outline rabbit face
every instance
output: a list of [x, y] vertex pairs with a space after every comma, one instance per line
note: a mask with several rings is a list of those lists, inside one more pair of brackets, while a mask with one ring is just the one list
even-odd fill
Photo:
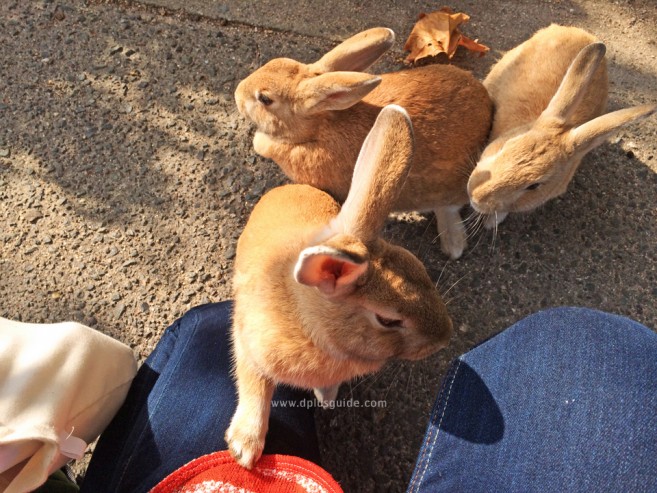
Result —
[[327, 319], [325, 337], [327, 345], [343, 355], [360, 359], [384, 361], [392, 358], [419, 360], [447, 346], [454, 330], [445, 306], [421, 262], [407, 250], [389, 244], [382, 240], [378, 240], [368, 247], [368, 268], [354, 284], [353, 288], [342, 295], [332, 298], [337, 302], [344, 303], [343, 310], [351, 312], [349, 325], [334, 326]]
[[[258, 130], [274, 138], [284, 136], [292, 133], [294, 122], [298, 123], [299, 118], [295, 111], [296, 100], [295, 93], [291, 88], [296, 86], [302, 80], [310, 76], [305, 66], [291, 59], [281, 58], [272, 60], [245, 79], [239, 83], [235, 92], [235, 99], [239, 113], [258, 126]], [[287, 84], [281, 84], [281, 80], [285, 80]]]
[[531, 211], [550, 199], [564, 192], [569, 181], [571, 168], [561, 146], [555, 143], [562, 140], [557, 129], [544, 128], [533, 128], [522, 134], [507, 140], [504, 135], [489, 145], [484, 151], [480, 160], [468, 181], [468, 191], [471, 205], [475, 211], [484, 214]]

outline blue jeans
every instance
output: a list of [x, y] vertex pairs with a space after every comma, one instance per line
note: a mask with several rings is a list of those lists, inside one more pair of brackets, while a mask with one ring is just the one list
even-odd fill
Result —
[[[443, 381], [408, 490], [414, 492], [645, 491], [657, 490], [657, 334], [627, 319], [586, 309], [564, 308], [541, 312], [522, 321], [462, 356], [454, 363]], [[122, 409], [98, 441], [81, 492], [145, 492], [178, 467], [199, 456], [227, 448], [222, 437], [234, 410], [236, 397], [231, 375], [228, 337], [231, 303], [218, 303], [193, 309], [169, 328], [137, 376]], [[319, 462], [312, 408], [272, 408], [265, 453], [284, 453]], [[310, 399], [310, 394], [281, 387], [274, 399]]]
[[454, 361], [442, 384], [408, 490], [414, 492], [657, 492], [657, 334], [628, 319], [587, 309], [561, 308], [540, 312], [523, 320]]
[[[197, 457], [227, 448], [224, 435], [236, 406], [237, 397], [232, 376], [229, 334], [233, 303], [224, 302], [201, 306], [191, 310], [167, 329], [153, 352], [140, 368], [123, 405], [98, 442], [81, 488], [81, 492], [96, 493], [120, 493], [147, 492], [170, 473]], [[312, 408], [272, 409], [265, 453], [295, 455], [319, 463], [319, 451]], [[280, 386], [273, 399], [298, 401], [312, 399], [311, 393]]]

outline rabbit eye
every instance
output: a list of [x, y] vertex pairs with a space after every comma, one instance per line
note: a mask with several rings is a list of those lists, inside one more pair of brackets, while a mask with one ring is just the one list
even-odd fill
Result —
[[386, 328], [403, 328], [403, 321], [398, 319], [393, 319], [384, 317], [376, 313], [376, 319], [379, 324]]
[[257, 96], [258, 101], [264, 105], [264, 106], [268, 106], [272, 104], [273, 100], [264, 94], [262, 93], [258, 93]]
[[526, 187], [525, 190], [536, 190], [542, 184], [537, 182], [538, 183], [534, 183]]

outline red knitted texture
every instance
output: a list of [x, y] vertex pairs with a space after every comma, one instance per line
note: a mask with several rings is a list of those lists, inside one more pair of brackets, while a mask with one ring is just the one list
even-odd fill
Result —
[[213, 493], [232, 492], [239, 488], [245, 491], [275, 493], [343, 493], [342, 489], [329, 473], [313, 463], [297, 457], [275, 454], [262, 456], [254, 468], [250, 471], [238, 465], [226, 450], [199, 457], [173, 472], [152, 489], [150, 493]]

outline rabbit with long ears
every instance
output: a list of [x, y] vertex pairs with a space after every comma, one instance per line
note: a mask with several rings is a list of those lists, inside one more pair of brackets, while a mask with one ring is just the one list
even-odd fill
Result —
[[477, 156], [485, 144], [492, 118], [492, 105], [485, 89], [469, 72], [447, 65], [434, 65], [380, 75], [362, 73], [394, 43], [394, 32], [385, 28], [375, 28], [357, 34], [340, 44], [315, 63], [307, 64], [284, 58], [272, 60], [241, 81], [234, 94], [239, 112], [257, 125], [253, 144], [257, 153], [276, 162], [293, 181], [312, 185], [331, 194], [339, 202], [346, 198], [359, 149], [381, 108], [389, 104], [397, 104], [405, 108], [413, 121], [416, 147], [413, 165], [405, 184], [392, 209], [396, 211], [435, 211], [442, 249], [453, 258], [459, 258], [466, 244], [466, 236], [458, 210], [468, 202], [466, 183]]
[[250, 469], [261, 455], [267, 430], [271, 398], [276, 384], [283, 383], [303, 388], [312, 388], [320, 401], [334, 400], [341, 382], [378, 370], [391, 358], [415, 360], [425, 357], [447, 345], [452, 332], [452, 324], [442, 300], [421, 262], [405, 249], [391, 245], [378, 237], [410, 167], [413, 151], [412, 125], [407, 114], [401, 107], [389, 106], [382, 110], [358, 157], [349, 194], [342, 208], [326, 193], [307, 185], [286, 185], [269, 191], [255, 207], [238, 243], [234, 283], [235, 302], [233, 332], [235, 370], [238, 392], [238, 405], [225, 437], [231, 453], [241, 465]]
[[493, 68], [484, 82], [495, 105], [495, 115], [489, 144], [484, 150], [468, 182], [468, 190], [471, 205], [477, 212], [489, 215], [488, 227], [503, 221], [509, 212], [528, 211], [565, 192], [584, 155], [600, 144], [621, 126], [654, 113], [657, 107], [653, 104], [628, 108], [603, 115], [607, 103], [608, 83], [604, 44], [599, 42], [590, 34], [578, 28], [553, 25], [539, 31], [531, 38], [506, 54]]

